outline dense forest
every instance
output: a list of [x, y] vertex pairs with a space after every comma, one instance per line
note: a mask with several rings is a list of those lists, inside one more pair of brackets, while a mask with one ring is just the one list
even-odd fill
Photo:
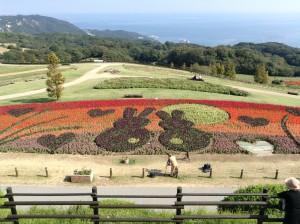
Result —
[[161, 43], [157, 41], [145, 40], [135, 40], [97, 37], [86, 35], [80, 35], [65, 33], [47, 33], [32, 35], [27, 34], [5, 33], [0, 33], [0, 48], [2, 43], [13, 43], [17, 45], [6, 46], [11, 50], [0, 55], [0, 60], [4, 63], [45, 63], [46, 57], [52, 50], [60, 58], [62, 63], [71, 63], [89, 61], [96, 59], [103, 59], [104, 61], [135, 62], [139, 63], [152, 64], [185, 69], [189, 69], [196, 65], [209, 70], [208, 72], [212, 72], [214, 67], [227, 66], [229, 65], [235, 69], [236, 73], [247, 74], [255, 74], [258, 67], [265, 66], [270, 76], [300, 76], [300, 49], [291, 47], [278, 43], [266, 43], [260, 44], [246, 43], [242, 43], [232, 46], [225, 46], [209, 47], [193, 44], [165, 42]]

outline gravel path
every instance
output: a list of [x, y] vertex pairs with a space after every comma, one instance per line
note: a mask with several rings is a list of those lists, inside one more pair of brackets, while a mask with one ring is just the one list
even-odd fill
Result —
[[227, 86], [238, 89], [250, 92], [260, 93], [265, 94], [277, 96], [282, 96], [284, 97], [300, 99], [300, 95], [291, 95], [289, 94], [276, 92], [264, 90], [256, 89], [244, 87], [231, 85], [224, 85]]

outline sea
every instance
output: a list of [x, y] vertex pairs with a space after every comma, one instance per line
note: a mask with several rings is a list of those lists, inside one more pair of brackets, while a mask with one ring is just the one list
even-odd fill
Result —
[[264, 43], [265, 42], [276, 42], [283, 43], [290, 46], [300, 48], [300, 14], [279, 13], [273, 14], [253, 13], [249, 14], [245, 13], [237, 13], [233, 14], [227, 13], [204, 13], [198, 14], [194, 13], [190, 14], [185, 13], [165, 14], [157, 14], [151, 13], [147, 14], [136, 13], [126, 14], [104, 13], [83, 14], [68, 14], [50, 15], [56, 18], [68, 21], [82, 29], [115, 30], [122, 30], [136, 32], [143, 35], [150, 36], [161, 42], [186, 42], [193, 43], [205, 46], [232, 45], [242, 42]]

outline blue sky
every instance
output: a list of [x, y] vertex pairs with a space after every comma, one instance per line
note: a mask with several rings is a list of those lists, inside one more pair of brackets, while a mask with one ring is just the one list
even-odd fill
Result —
[[300, 13], [300, 0], [0, 0], [0, 15], [9, 15], [22, 14], [26, 15], [31, 14], [52, 15], [57, 14], [84, 13], [155, 13], [195, 13], [214, 12], [218, 13], [225, 12], [232, 13], [236, 12], [247, 13], [279, 13]]

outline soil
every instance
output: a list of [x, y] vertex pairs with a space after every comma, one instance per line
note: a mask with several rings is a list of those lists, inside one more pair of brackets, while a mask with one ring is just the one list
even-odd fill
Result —
[[[125, 155], [112, 156], [92, 155], [42, 154], [20, 153], [1, 153], [0, 156], [1, 167], [0, 172], [0, 185], [36, 185], [59, 186], [145, 186], [164, 186], [213, 187], [235, 187], [246, 186], [252, 184], [270, 184], [275, 183], [282, 184], [287, 177], [292, 176], [300, 178], [300, 155], [275, 155], [267, 156], [245, 155], [241, 154], [235, 155], [205, 154], [190, 154], [190, 161], [181, 159], [185, 156], [181, 154], [176, 155], [179, 166], [179, 178], [169, 177], [170, 169], [168, 166], [165, 174], [165, 166], [167, 162], [167, 155], [151, 155], [147, 156], [143, 155], [129, 155], [130, 164], [121, 163]], [[74, 169], [91, 168], [94, 173], [94, 179], [92, 183], [71, 183], [69, 179]], [[210, 163], [212, 167], [212, 178], [209, 177], [210, 173], [202, 173], [200, 169], [205, 163]], [[153, 178], [147, 177], [147, 170], [158, 170], [161, 174]], [[278, 179], [275, 179], [275, 173], [278, 168]], [[45, 167], [47, 167], [49, 176], [46, 177]], [[145, 170], [145, 177], [142, 179], [143, 167]], [[243, 169], [243, 177], [240, 179], [241, 169]], [[110, 169], [112, 169], [112, 178], [110, 178]], [[18, 177], [16, 177], [15, 167], [18, 172]]]

